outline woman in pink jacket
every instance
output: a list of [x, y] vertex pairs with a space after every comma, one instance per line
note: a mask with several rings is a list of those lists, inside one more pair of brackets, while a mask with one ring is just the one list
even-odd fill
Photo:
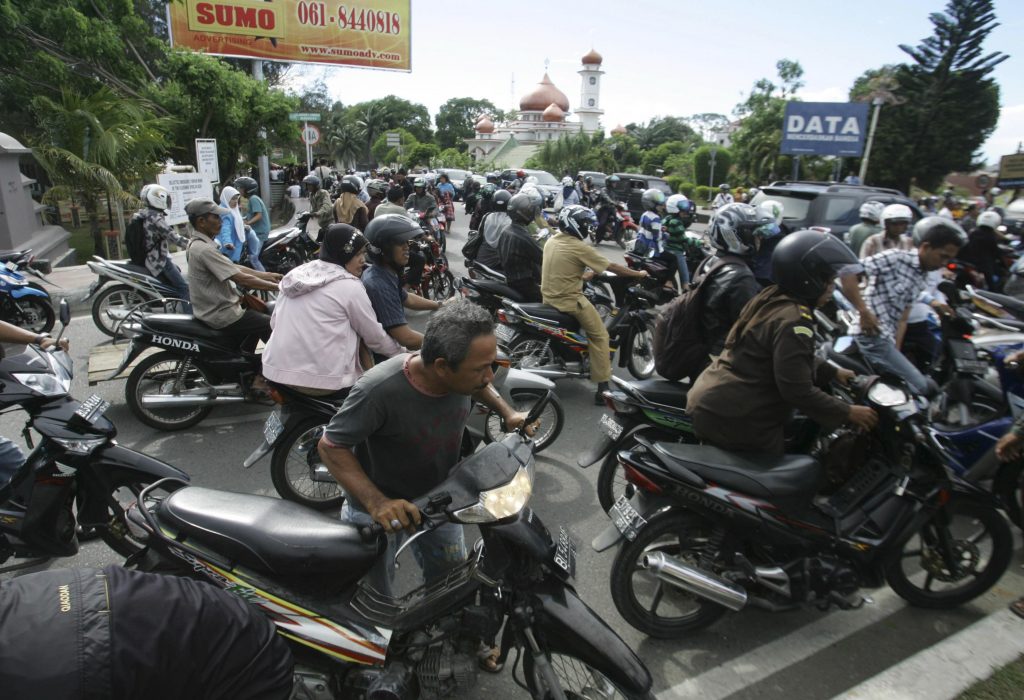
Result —
[[326, 231], [318, 259], [295, 268], [280, 281], [280, 295], [271, 318], [272, 334], [262, 356], [263, 374], [269, 380], [291, 386], [310, 394], [338, 399], [342, 398], [365, 370], [360, 358], [360, 341], [379, 354], [393, 356], [404, 349], [381, 328], [360, 278], [364, 264], [366, 240], [358, 230], [347, 224], [333, 224]]

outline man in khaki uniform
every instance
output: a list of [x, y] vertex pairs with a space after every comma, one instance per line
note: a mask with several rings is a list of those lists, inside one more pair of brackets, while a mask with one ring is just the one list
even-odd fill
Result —
[[612, 373], [609, 348], [609, 335], [600, 316], [582, 292], [583, 277], [587, 267], [599, 274], [607, 270], [621, 276], [642, 278], [648, 276], [646, 271], [636, 271], [609, 261], [584, 241], [598, 223], [593, 210], [577, 205], [562, 208], [559, 214], [559, 231], [546, 244], [543, 250], [541, 291], [544, 303], [576, 318], [587, 335], [591, 379], [596, 382], [595, 405], [603, 404], [602, 392], [606, 390]]

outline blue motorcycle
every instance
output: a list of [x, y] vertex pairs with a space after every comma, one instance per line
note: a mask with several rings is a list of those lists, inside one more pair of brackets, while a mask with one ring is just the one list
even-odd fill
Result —
[[12, 324], [36, 333], [48, 333], [55, 325], [55, 312], [48, 293], [42, 287], [31, 283], [22, 275], [17, 272], [15, 264], [10, 262], [0, 267], [0, 319]]

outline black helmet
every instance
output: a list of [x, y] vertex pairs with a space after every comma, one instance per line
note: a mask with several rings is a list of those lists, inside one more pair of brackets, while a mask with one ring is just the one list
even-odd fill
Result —
[[582, 240], [586, 239], [589, 234], [597, 225], [596, 215], [591, 209], [578, 205], [570, 205], [560, 210], [558, 217], [558, 227], [567, 234]]
[[314, 175], [308, 175], [302, 181], [307, 187], [320, 189], [321, 185], [321, 181], [320, 178]]
[[383, 251], [397, 244], [404, 243], [421, 234], [422, 232], [418, 224], [408, 217], [401, 214], [386, 214], [376, 216], [370, 221], [365, 230], [364, 234], [368, 242], [368, 251], [375, 261], [379, 261]]
[[497, 187], [492, 183], [488, 182], [488, 183], [479, 188], [480, 197], [485, 200], [490, 199], [495, 195], [497, 191]]
[[234, 187], [247, 196], [248, 196], [258, 191], [258, 184], [255, 179], [248, 177], [238, 177], [233, 183]]
[[492, 197], [492, 211], [505, 212], [512, 195], [508, 190], [501, 189], [496, 191]]
[[915, 246], [919, 246], [924, 243], [928, 243], [933, 247], [940, 247], [953, 243], [960, 249], [967, 243], [968, 237], [961, 226], [951, 219], [941, 216], [927, 216], [915, 223], [912, 232], [913, 241]]
[[584, 177], [584, 183], [589, 186], [593, 184], [593, 180], [592, 176], [589, 175]]
[[814, 303], [826, 290], [830, 282], [844, 267], [859, 265], [859, 260], [843, 242], [831, 234], [808, 230], [799, 230], [781, 239], [772, 254], [772, 270], [775, 281], [782, 290], [803, 301]]
[[540, 204], [532, 194], [527, 192], [521, 192], [511, 197], [508, 202], [506, 210], [512, 220], [518, 223], [529, 223], [536, 217], [540, 210]]
[[341, 192], [347, 192], [353, 194], [357, 194], [361, 191], [363, 184], [361, 178], [350, 174], [343, 177], [340, 183], [339, 188]]

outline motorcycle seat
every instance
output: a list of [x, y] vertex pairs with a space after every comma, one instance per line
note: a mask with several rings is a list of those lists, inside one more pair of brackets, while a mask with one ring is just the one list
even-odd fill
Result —
[[366, 571], [378, 555], [377, 540], [366, 542], [355, 526], [292, 502], [275, 498], [196, 487], [185, 487], [174, 492], [160, 504], [159, 517], [166, 524], [179, 531], [176, 540], [187, 543], [190, 538], [239, 565], [261, 572], [291, 576], [306, 574], [337, 573], [357, 574]]
[[691, 384], [659, 379], [647, 379], [645, 380], [631, 381], [627, 383], [628, 387], [648, 401], [657, 404], [682, 410], [686, 408], [687, 395]]
[[145, 266], [139, 266], [127, 261], [121, 261], [107, 260], [106, 262], [111, 265], [119, 267], [125, 270], [139, 275], [143, 275], [147, 277], [154, 277]]
[[518, 302], [524, 301], [521, 294], [507, 285], [497, 281], [484, 279], [471, 280], [470, 284], [480, 290], [489, 294], [506, 298]]
[[568, 314], [562, 312], [550, 305], [539, 303], [527, 303], [518, 305], [520, 310], [525, 314], [532, 317], [554, 323], [561, 326], [567, 330], [575, 332], [580, 330], [580, 325], [576, 318]]
[[152, 314], [144, 319], [144, 326], [147, 330], [207, 340], [226, 345], [238, 344], [238, 336], [226, 333], [221, 329], [215, 329], [192, 316], [187, 314]]
[[819, 486], [824, 471], [818, 461], [807, 455], [792, 454], [780, 456], [730, 452], [713, 446], [676, 443], [654, 443], [654, 451], [669, 470], [674, 466], [681, 466], [709, 481], [754, 497], [762, 498], [782, 507], [796, 509], [808, 504]]
[[1003, 307], [1018, 319], [1024, 319], [1024, 302], [1013, 297], [984, 290], [975, 290], [978, 295]]
[[503, 273], [473, 259], [471, 262], [473, 267], [477, 268], [481, 273], [494, 280], [506, 281], [506, 277]]

